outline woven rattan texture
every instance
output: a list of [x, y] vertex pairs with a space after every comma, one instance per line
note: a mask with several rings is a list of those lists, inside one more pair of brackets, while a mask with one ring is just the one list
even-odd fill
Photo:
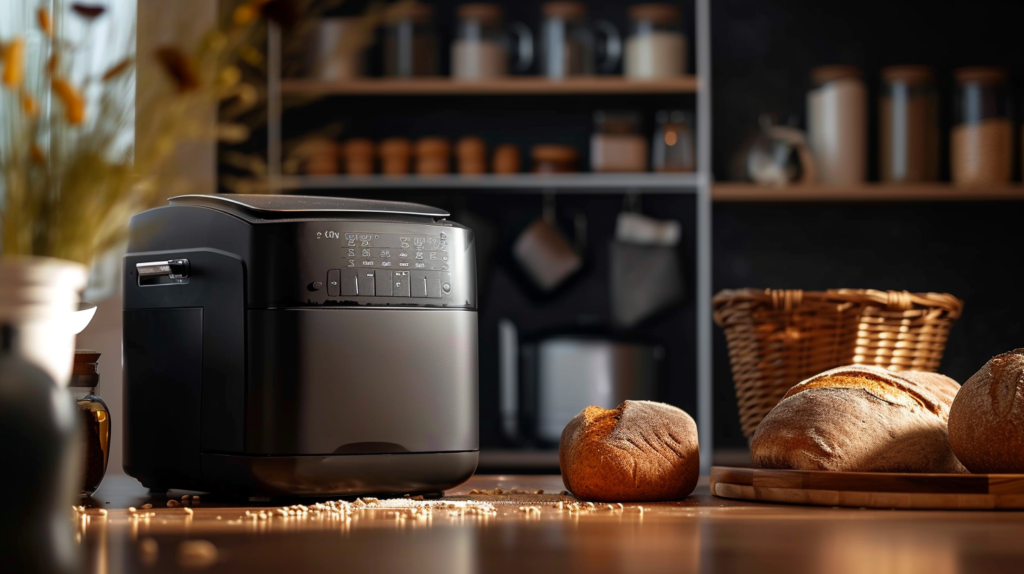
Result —
[[792, 386], [825, 370], [851, 364], [873, 365], [896, 370], [936, 371], [941, 361], [951, 326], [961, 313], [964, 302], [949, 294], [845, 289], [823, 291], [741, 289], [721, 291], [713, 298], [714, 320], [725, 332], [744, 436], [750, 438], [759, 423]]

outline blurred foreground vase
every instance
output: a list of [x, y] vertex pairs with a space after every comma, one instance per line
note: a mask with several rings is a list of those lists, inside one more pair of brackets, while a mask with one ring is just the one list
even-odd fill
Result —
[[79, 426], [76, 407], [68, 390], [59, 387], [46, 372], [16, 350], [20, 345], [18, 330], [9, 325], [0, 325], [0, 444], [4, 445], [5, 469], [0, 474], [0, 487], [6, 496], [4, 511], [0, 513], [0, 545], [3, 549], [0, 571], [25, 573], [61, 573], [78, 571], [80, 565], [79, 548], [74, 539], [74, 519], [70, 507], [77, 502], [80, 472]]
[[19, 334], [14, 351], [22, 357], [40, 367], [61, 389], [68, 385], [72, 372], [76, 334], [86, 327], [96, 307], [89, 307], [80, 311], [80, 294], [86, 285], [88, 273], [84, 265], [65, 260], [42, 257], [0, 257], [0, 325], [11, 325]]

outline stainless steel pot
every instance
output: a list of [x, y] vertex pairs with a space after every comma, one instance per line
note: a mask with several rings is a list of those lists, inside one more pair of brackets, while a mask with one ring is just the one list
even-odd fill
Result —
[[501, 353], [501, 407], [503, 428], [507, 438], [518, 443], [540, 445], [558, 444], [564, 426], [579, 412], [589, 405], [612, 408], [626, 400], [655, 400], [664, 360], [663, 348], [655, 345], [617, 340], [597, 334], [564, 333], [547, 335], [519, 342], [517, 331], [511, 321], [503, 320], [500, 327]]

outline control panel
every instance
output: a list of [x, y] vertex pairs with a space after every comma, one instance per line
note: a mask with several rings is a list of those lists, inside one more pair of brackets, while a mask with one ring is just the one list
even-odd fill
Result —
[[340, 268], [327, 270], [326, 284], [328, 297], [389, 297], [442, 298], [452, 293], [452, 273], [454, 258], [449, 246], [448, 235], [444, 232], [433, 235], [345, 232], [340, 236], [342, 255]]

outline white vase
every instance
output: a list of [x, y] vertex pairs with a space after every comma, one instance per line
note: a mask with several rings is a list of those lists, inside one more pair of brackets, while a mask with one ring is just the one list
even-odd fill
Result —
[[35, 363], [51, 376], [60, 387], [66, 387], [70, 381], [74, 355], [76, 334], [87, 324], [95, 308], [85, 310], [83, 315], [79, 313], [80, 295], [87, 283], [88, 271], [84, 265], [64, 260], [41, 257], [0, 257], [0, 326], [11, 326], [16, 330], [15, 349], [22, 357]]

